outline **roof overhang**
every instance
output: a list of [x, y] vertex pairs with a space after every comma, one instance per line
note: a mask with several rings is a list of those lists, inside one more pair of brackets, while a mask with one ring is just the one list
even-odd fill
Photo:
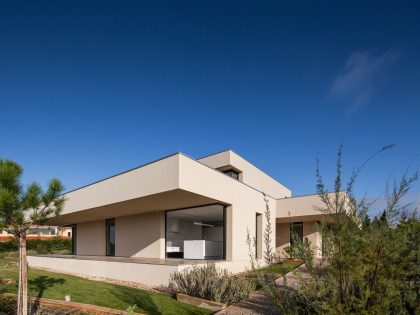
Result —
[[55, 225], [75, 224], [88, 221], [101, 220], [118, 217], [144, 213], [156, 211], [155, 212], [184, 208], [206, 205], [210, 204], [219, 203], [220, 201], [180, 189], [175, 189], [175, 190], [158, 193], [134, 199], [101, 206], [73, 212], [69, 212], [49, 220], [48, 224]]
[[234, 188], [240, 185], [248, 189], [254, 189], [242, 183], [233, 179], [214, 169], [182, 154], [178, 153], [137, 168], [75, 190], [65, 194], [66, 202], [62, 214], [58, 217], [48, 220], [50, 225], [66, 225], [149, 212], [170, 210], [218, 203], [227, 205], [232, 204]]

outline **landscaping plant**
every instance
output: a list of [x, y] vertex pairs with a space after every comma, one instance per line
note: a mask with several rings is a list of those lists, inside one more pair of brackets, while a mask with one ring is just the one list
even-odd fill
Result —
[[[360, 167], [356, 169], [344, 187], [342, 180], [342, 145], [338, 154], [335, 182], [333, 194], [328, 193], [317, 163], [317, 191], [323, 205], [318, 210], [333, 219], [331, 224], [321, 223], [319, 227], [323, 242], [323, 260], [307, 269], [310, 276], [300, 283], [296, 290], [278, 289], [273, 282], [266, 279], [266, 287], [270, 288], [282, 313], [305, 314], [420, 314], [420, 246], [420, 225], [417, 213], [402, 202], [412, 183], [419, 178], [416, 172], [411, 176], [404, 175], [399, 182], [387, 186], [385, 196], [385, 205], [377, 215], [370, 218], [368, 214], [374, 204], [365, 198], [357, 200], [353, 190], [356, 179], [367, 162], [379, 153], [390, 148], [391, 146], [382, 147]], [[313, 258], [307, 254], [308, 244], [304, 242], [297, 242], [289, 252], [310, 266]]]
[[182, 271], [172, 273], [170, 279], [170, 287], [173, 292], [180, 293], [213, 301], [227, 304], [231, 304], [242, 300], [255, 290], [255, 286], [254, 282], [245, 278], [237, 277], [234, 276], [225, 269], [217, 268], [214, 263], [209, 263], [202, 266], [193, 266]]
[[66, 200], [61, 195], [63, 188], [61, 182], [57, 179], [52, 179], [49, 183], [47, 189], [44, 191], [39, 184], [33, 183], [24, 189], [21, 180], [23, 171], [22, 167], [13, 161], [0, 159], [0, 229], [6, 229], [15, 236], [18, 242], [19, 262], [19, 276], [18, 281], [19, 285], [17, 299], [17, 315], [26, 315], [28, 312], [27, 258], [27, 246], [26, 237], [32, 226], [45, 224], [49, 218], [59, 215]]
[[[53, 254], [70, 253], [72, 248], [72, 240], [67, 238], [57, 237], [52, 237], [54, 238], [43, 240], [45, 239], [33, 239], [27, 240], [27, 250], [32, 251], [38, 254]], [[18, 243], [17, 239], [13, 239], [5, 242], [0, 242], [0, 253], [5, 253], [18, 250]]]

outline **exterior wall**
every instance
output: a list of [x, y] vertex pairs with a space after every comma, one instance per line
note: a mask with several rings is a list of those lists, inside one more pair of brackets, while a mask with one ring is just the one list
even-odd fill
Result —
[[285, 256], [283, 252], [286, 247], [290, 245], [290, 227], [289, 223], [277, 223], [276, 226], [276, 252], [277, 256], [284, 258]]
[[28, 262], [31, 268], [47, 268], [54, 271], [58, 271], [73, 274], [78, 274], [88, 276], [92, 276], [118, 280], [142, 283], [153, 286], [168, 285], [170, 276], [171, 273], [177, 271], [179, 267], [175, 266], [152, 264], [142, 264], [122, 262], [87, 260], [60, 258], [37, 256], [28, 256]]
[[[73, 191], [66, 194], [67, 201], [64, 206], [63, 215], [79, 211], [102, 206], [116, 203], [179, 188], [178, 175], [178, 167], [179, 153], [171, 156], [113, 177], [104, 180]], [[85, 219], [89, 219], [88, 212]], [[75, 222], [69, 222], [70, 225]], [[148, 183], [146, 184], [138, 184], [140, 183]]]
[[211, 167], [216, 169], [223, 168], [227, 166], [231, 166], [242, 172], [241, 181], [246, 184], [259, 190], [275, 198], [291, 197], [291, 191], [286, 187], [265, 173], [231, 150], [228, 150], [223, 152], [200, 159], [198, 161]]
[[106, 225], [105, 220], [100, 220], [98, 221], [94, 221], [82, 223], [77, 224], [77, 240], [76, 249], [78, 255], [106, 256]]
[[[277, 203], [277, 218], [298, 217], [312, 216], [317, 215], [315, 216], [323, 215], [323, 212], [319, 210], [325, 207], [318, 194], [313, 195], [301, 196], [286, 198], [278, 199], [276, 203]], [[332, 202], [335, 202], [335, 193], [329, 193]], [[340, 198], [345, 196], [343, 192]]]
[[304, 222], [303, 225], [303, 237], [308, 239], [311, 243], [311, 246], [315, 255], [315, 257], [319, 258], [322, 257], [322, 237], [320, 232], [318, 231], [317, 222]]
[[[227, 211], [226, 259], [245, 263], [249, 260], [248, 253], [248, 248], [246, 242], [247, 230], [253, 238], [256, 232], [256, 213], [264, 214], [265, 206], [264, 196], [261, 192], [227, 176], [220, 176], [221, 174], [210, 169], [204, 165], [188, 158], [184, 157], [180, 159], [180, 187], [184, 189], [198, 194], [205, 195], [218, 200], [222, 200], [229, 205]], [[276, 203], [274, 198], [267, 196], [271, 212], [271, 222], [274, 230], [275, 229], [276, 209], [275, 210]], [[273, 237], [271, 246], [275, 249], [275, 238]], [[264, 215], [262, 225], [265, 226], [266, 220]], [[263, 242], [262, 246], [264, 249], [265, 245]], [[262, 234], [258, 237], [262, 239]]]
[[164, 258], [165, 258], [165, 213], [162, 211], [144, 214], [120, 217], [115, 218], [116, 232], [116, 256], [131, 257]]
[[[28, 256], [28, 263], [31, 268], [44, 268], [55, 271], [79, 275], [92, 276], [125, 281], [136, 282], [154, 286], [165, 286], [169, 284], [170, 274], [176, 271], [180, 271], [192, 265], [183, 265], [175, 266], [158, 264], [142, 263], [135, 263], [112, 261], [106, 261], [90, 260], [62, 258], [39, 256]], [[234, 273], [242, 272], [250, 269], [250, 262], [216, 262], [216, 265], [221, 268], [224, 268]]]
[[[317, 222], [311, 221], [313, 222], [303, 222], [303, 238], [306, 238], [310, 241], [316, 258], [322, 257], [322, 237], [320, 233], [317, 228]], [[276, 223], [276, 252], [278, 257], [285, 258], [286, 256], [283, 250], [288, 246], [290, 246], [290, 223]]]

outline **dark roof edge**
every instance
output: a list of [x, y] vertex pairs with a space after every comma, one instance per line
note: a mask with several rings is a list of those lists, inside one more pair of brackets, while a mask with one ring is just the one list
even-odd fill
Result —
[[[317, 193], [313, 193], [311, 194], [307, 194], [299, 195], [288, 197], [281, 198], [277, 198], [277, 200], [283, 200], [295, 198], [306, 197], [320, 195]], [[335, 191], [329, 191], [327, 192], [328, 194], [335, 193]], [[340, 193], [344, 193], [346, 192], [345, 190], [341, 190]]]

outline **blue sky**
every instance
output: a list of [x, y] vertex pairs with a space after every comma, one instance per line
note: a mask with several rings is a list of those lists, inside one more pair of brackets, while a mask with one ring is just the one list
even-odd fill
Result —
[[[280, 1], [61, 1], [24, 2], [0, 3], [0, 157], [14, 159], [25, 167], [25, 183], [35, 180], [44, 184], [50, 177], [58, 177], [71, 189], [178, 151], [196, 157], [231, 148], [292, 189], [294, 194], [312, 193], [315, 189], [315, 156], [319, 153], [323, 175], [328, 183], [332, 182], [337, 147], [343, 137], [345, 176], [384, 144], [395, 143], [396, 147], [378, 156], [363, 172], [357, 186], [358, 193], [379, 197], [388, 178], [401, 175], [410, 164], [412, 172], [420, 166], [420, 44], [418, 37], [420, 26], [420, 5], [414, 1], [383, 2], [353, 1], [332, 3], [307, 1], [287, 3]], [[417, 182], [413, 187], [411, 198], [420, 201], [420, 186]]]

